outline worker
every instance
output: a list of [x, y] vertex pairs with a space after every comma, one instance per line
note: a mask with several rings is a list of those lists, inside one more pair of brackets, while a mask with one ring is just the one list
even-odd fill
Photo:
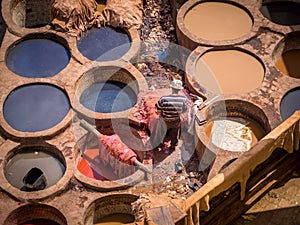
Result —
[[[170, 86], [172, 90], [172, 94], [165, 96], [161, 97], [156, 104], [157, 111], [161, 118], [161, 122], [157, 129], [163, 129], [164, 126], [166, 130], [164, 138], [168, 136], [171, 141], [171, 145], [168, 150], [174, 151], [178, 143], [178, 140], [180, 136], [180, 114], [187, 110], [187, 100], [185, 96], [178, 95], [179, 91], [183, 89], [182, 81], [178, 79], [174, 79], [171, 83]], [[170, 152], [166, 149], [165, 154]], [[165, 140], [163, 138], [162, 142]]]

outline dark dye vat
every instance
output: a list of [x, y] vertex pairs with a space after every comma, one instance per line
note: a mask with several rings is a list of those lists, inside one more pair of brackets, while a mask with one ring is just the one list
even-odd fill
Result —
[[130, 43], [130, 39], [128, 35], [125, 31], [120, 28], [104, 27], [99, 29], [97, 28], [93, 28], [89, 30], [82, 35], [80, 39], [77, 43], [77, 47], [82, 54], [89, 59], [95, 61], [110, 61], [118, 59], [122, 57], [126, 53], [127, 53], [130, 48], [131, 44]]
[[96, 112], [105, 113], [117, 112], [129, 109], [136, 103], [137, 97], [134, 91], [127, 85], [123, 83], [115, 81], [107, 81], [109, 82], [95, 83], [88, 87], [82, 94], [80, 98], [80, 103], [89, 109]]
[[59, 160], [57, 156], [49, 152], [43, 151], [37, 148], [33, 148], [31, 149], [29, 148], [13, 156], [8, 162], [5, 168], [5, 176], [9, 183], [13, 186], [21, 190], [26, 191], [34, 191], [32, 190], [28, 190], [24, 184], [24, 179], [30, 170], [34, 168], [38, 168], [42, 171], [44, 176], [47, 181], [46, 188], [55, 185], [65, 173], [65, 167], [63, 163]]
[[13, 72], [19, 75], [24, 77], [35, 78], [42, 78], [49, 77], [53, 76], [58, 73], [64, 68], [66, 67], [69, 62], [70, 58], [70, 54], [68, 50], [62, 45], [56, 42], [49, 39], [44, 39], [32, 39], [23, 41], [17, 44], [10, 48], [6, 57], [6, 63], [8, 68]]
[[5, 101], [3, 109], [4, 117], [8, 124], [15, 129], [19, 131], [26, 132], [33, 132], [42, 131], [50, 128], [56, 125], [61, 122], [70, 110], [70, 105], [69, 100], [66, 94], [60, 89], [50, 85], [44, 84], [32, 84], [34, 85], [29, 85], [18, 88], [11, 92]]
[[47, 219], [34, 219], [32, 220], [31, 220], [27, 222], [20, 224], [23, 225], [59, 225], [59, 224], [51, 220]]
[[291, 116], [295, 111], [300, 110], [300, 88], [297, 88], [290, 91], [285, 95], [281, 101], [280, 106], [280, 110], [282, 119], [285, 120]]
[[300, 4], [295, 2], [289, 1], [280, 1], [276, 2], [270, 1], [272, 2], [264, 3], [260, 9], [261, 13], [268, 19], [273, 22], [277, 24], [284, 25], [296, 25], [300, 24]]

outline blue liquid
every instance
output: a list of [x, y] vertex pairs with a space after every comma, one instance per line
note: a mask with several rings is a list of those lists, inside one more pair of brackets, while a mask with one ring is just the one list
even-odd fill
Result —
[[109, 82], [103, 83], [95, 83], [88, 87], [82, 94], [80, 98], [80, 103], [89, 109], [96, 112], [105, 113], [117, 112], [129, 109], [136, 103], [137, 97], [134, 91], [127, 85], [123, 83], [119, 82]]
[[69, 100], [65, 93], [60, 89], [50, 85], [42, 84], [32, 84], [34, 85], [29, 85], [18, 88], [11, 92], [5, 101], [3, 109], [4, 113], [4, 117], [8, 124], [15, 129], [20, 131], [27, 132], [35, 132], [45, 130], [50, 128], [61, 122], [70, 110], [70, 105]]
[[21, 42], [10, 48], [6, 57], [6, 63], [8, 68], [13, 72], [21, 76], [31, 78], [42, 78], [49, 77], [53, 76], [58, 73], [64, 68], [66, 67], [69, 62], [70, 58], [70, 53], [65, 47], [58, 43], [54, 41], [47, 39], [29, 39]]
[[96, 28], [92, 28], [83, 34], [80, 39], [77, 43], [77, 46], [79, 50], [84, 56], [93, 61], [111, 61], [116, 60], [122, 57], [126, 53], [127, 53], [130, 48], [130, 39], [127, 33], [123, 30], [119, 28], [105, 27], [101, 27], [100, 29]]
[[295, 111], [300, 110], [300, 88], [297, 88], [287, 93], [283, 98], [280, 104], [280, 111], [282, 119], [285, 120], [291, 116]]

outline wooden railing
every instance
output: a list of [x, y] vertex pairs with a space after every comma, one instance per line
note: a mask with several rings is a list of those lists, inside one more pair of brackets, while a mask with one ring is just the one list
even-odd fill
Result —
[[259, 165], [269, 158], [275, 149], [281, 148], [285, 150], [289, 153], [299, 150], [300, 134], [300, 110], [299, 110], [273, 130], [262, 139], [249, 151], [242, 155], [221, 173], [218, 174], [210, 180], [200, 189], [187, 199], [182, 207], [187, 214], [184, 223], [186, 225], [200, 225], [200, 211], [209, 211], [210, 207], [210, 199], [227, 190], [235, 184], [240, 183], [240, 198], [242, 201], [245, 197], [246, 191], [246, 185], [252, 171]]

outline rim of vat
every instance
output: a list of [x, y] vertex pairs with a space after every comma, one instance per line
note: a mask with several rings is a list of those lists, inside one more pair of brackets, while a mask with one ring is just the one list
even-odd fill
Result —
[[3, 60], [5, 63], [5, 67], [12, 73], [23, 78], [38, 79], [43, 77], [32, 78], [24, 76], [21, 75], [14, 72], [7, 66], [6, 61], [7, 56], [12, 48], [25, 41], [37, 39], [46, 39], [54, 42], [60, 45], [65, 48], [68, 52], [69, 56], [69, 58], [68, 62], [64, 68], [63, 68], [57, 73], [51, 76], [44, 77], [43, 79], [53, 77], [63, 72], [69, 65], [72, 58], [72, 51], [71, 51], [69, 42], [63, 37], [57, 34], [58, 33], [48, 32], [31, 32], [30, 34], [26, 34], [26, 35], [12, 42], [7, 48], [3, 50], [5, 53], [3, 56]]
[[[206, 107], [201, 114], [204, 115], [208, 122], [217, 118], [231, 116], [235, 117], [236, 116], [240, 116], [251, 120], [257, 123], [262, 129], [266, 136], [271, 130], [269, 119], [263, 109], [251, 102], [239, 99], [225, 99], [220, 101], [217, 101]], [[208, 137], [205, 132], [205, 126], [196, 124], [195, 126], [196, 132], [197, 137], [200, 142], [211, 151], [214, 152], [218, 150], [228, 151], [217, 146], [212, 143]], [[221, 113], [216, 115], [212, 112], [218, 105], [221, 106]], [[247, 105], [247, 108], [244, 108], [243, 105]]]
[[[208, 46], [223, 46], [236, 44], [249, 39], [256, 35], [259, 29], [259, 25], [258, 21], [254, 18], [250, 10], [245, 6], [237, 2], [231, 0], [227, 1], [223, 0], [219, 1], [215, 0], [211, 1], [203, 0], [190, 0], [186, 2], [180, 7], [180, 8], [177, 15], [176, 21], [176, 25], [178, 29], [183, 35], [185, 37], [191, 42], [192, 50], [194, 49], [200, 44]], [[187, 13], [195, 6], [202, 3], [206, 3], [209, 2], [213, 2], [230, 4], [237, 7], [247, 13], [252, 22], [252, 26], [250, 31], [248, 33], [237, 38], [225, 40], [208, 40], [198, 37], [190, 31], [188, 30], [184, 24], [184, 20]]]
[[[111, 215], [115, 213], [122, 213], [120, 209], [120, 205], [125, 205], [125, 207], [128, 206], [128, 212], [130, 209], [131, 213], [125, 212], [134, 216], [134, 215], [131, 208], [131, 203], [136, 201], [139, 197], [139, 196], [129, 193], [124, 193], [122, 194], [113, 194], [101, 197], [96, 199], [92, 202], [89, 205], [86, 209], [84, 213], [83, 224], [87, 225], [94, 221], [95, 213], [97, 211], [104, 206], [108, 206], [106, 211], [109, 211], [101, 217], [101, 216], [98, 217], [103, 218], [102, 217], [107, 215]], [[116, 210], [115, 206], [113, 209], [111, 208], [114, 202], [118, 203], [119, 206]]]
[[[138, 30], [132, 27], [127, 29], [128, 28], [118, 27], [119, 28], [126, 32], [131, 42], [130, 43], [130, 47], [128, 51], [121, 57], [118, 59], [110, 61], [101, 61], [97, 63], [113, 62], [116, 62], [122, 60], [130, 62], [135, 62], [136, 58], [137, 57], [140, 50], [141, 41], [140, 38]], [[84, 62], [98, 62], [89, 59], [82, 54], [79, 50], [77, 46], [77, 41], [76, 37], [72, 37], [74, 38], [70, 38], [70, 46], [75, 57]], [[109, 25], [110, 26], [116, 28], [115, 26]], [[99, 29], [101, 28], [96, 28]]]
[[[4, 95], [0, 97], [1, 103], [1, 109], [5, 108], [4, 107], [5, 102], [8, 97], [13, 91], [27, 86], [36, 85], [47, 85], [56, 88], [64, 93], [66, 97], [69, 101], [69, 110], [68, 112], [62, 120], [57, 124], [45, 130], [33, 132], [25, 132], [14, 129], [5, 119], [3, 109], [0, 114], [0, 118], [2, 130], [6, 136], [14, 140], [21, 141], [19, 140], [31, 138], [32, 139], [38, 139], [43, 138], [47, 139], [51, 138], [60, 133], [68, 126], [71, 124], [72, 120], [72, 110], [70, 98], [68, 93], [61, 84], [57, 83], [52, 83], [32, 81], [28, 81], [30, 82], [22, 83], [22, 85], [8, 89], [7, 89], [5, 94]], [[38, 79], [41, 80], [43, 79]]]
[[106, 180], [104, 181], [98, 180], [91, 178], [88, 177], [83, 174], [76, 168], [74, 174], [77, 180], [78, 180], [86, 186], [99, 191], [112, 191], [125, 189], [130, 187], [140, 182], [145, 179], [145, 174], [142, 170], [138, 170], [129, 176], [125, 177], [121, 179], [110, 181]]
[[260, 64], [262, 67], [264, 71], [264, 75], [262, 80], [259, 86], [258, 86], [254, 89], [248, 92], [242, 93], [219, 93], [225, 96], [240, 95], [253, 92], [261, 87], [265, 79], [266, 73], [266, 68], [265, 64], [261, 58], [260, 58], [251, 51], [250, 50], [239, 47], [227, 47], [229, 46], [219, 47], [203, 48], [199, 46], [191, 52], [187, 59], [185, 67], [186, 71], [186, 74], [185, 79], [186, 83], [191, 90], [201, 96], [202, 95], [204, 94], [209, 95], [213, 95], [218, 94], [206, 89], [206, 88], [202, 86], [199, 82], [195, 80], [196, 69], [196, 65], [198, 61], [201, 57], [207, 53], [217, 51], [222, 51], [233, 50], [241, 52], [247, 54], [252, 57], [256, 59]]
[[[3, 225], [18, 225], [34, 219], [44, 219], [52, 221], [57, 223], [60, 225], [67, 225], [67, 221], [66, 218], [61, 211], [60, 211], [56, 208], [52, 206], [44, 204], [38, 204], [30, 203], [25, 205], [24, 205], [17, 208], [11, 212], [4, 222]], [[18, 223], [15, 222], [18, 221]]]
[[34, 32], [51, 32], [50, 26], [47, 23], [47, 25], [36, 28], [28, 28], [20, 26], [15, 23], [12, 18], [12, 3], [17, 0], [3, 0], [2, 3], [2, 16], [10, 32], [14, 34], [14, 35], [21, 36]]
[[[68, 157], [61, 151], [56, 147], [50, 144], [43, 142], [36, 142], [23, 144], [15, 143], [8, 141], [2, 145], [0, 149], [1, 151], [0, 156], [5, 160], [0, 166], [0, 179], [7, 182], [2, 182], [0, 185], [6, 192], [20, 200], [24, 200], [33, 199], [40, 200], [48, 198], [54, 195], [59, 192], [63, 191], [67, 186], [70, 180], [73, 175], [73, 161]], [[15, 187], [10, 184], [7, 180], [5, 176], [5, 169], [8, 162], [11, 158], [17, 154], [22, 152], [25, 148], [32, 148], [30, 147], [39, 148], [43, 151], [51, 153], [55, 155], [65, 166], [65, 173], [56, 184], [49, 187], [43, 190], [31, 192], [22, 191]]]
[[[111, 79], [114, 81], [119, 81], [125, 84], [134, 83], [134, 87], [132, 89], [135, 93], [137, 97], [140, 92], [149, 88], [144, 77], [133, 65], [127, 62], [123, 61], [116, 61], [112, 62], [92, 63], [89, 69], [84, 72], [77, 81], [75, 87], [75, 94], [73, 99], [71, 99], [71, 105], [73, 106], [74, 110], [78, 112], [82, 115], [90, 120], [97, 120], [102, 121], [100, 120], [122, 119], [126, 118], [134, 122], [138, 122], [135, 118], [130, 117], [130, 112], [134, 106], [131, 108], [118, 112], [106, 113], [96, 112], [87, 108], [80, 103], [80, 97], [84, 90], [90, 86], [91, 84], [99, 82], [106, 81], [104, 77], [98, 77], [98, 80], [92, 79], [87, 79], [93, 76], [92, 72], [105, 68], [109, 70], [117, 70], [117, 71], [121, 70], [125, 71], [128, 76], [128, 83], [124, 83], [121, 79], [117, 78]], [[84, 78], [90, 81], [88, 84], [84, 84]], [[110, 78], [114, 74], [108, 74], [108, 78]], [[108, 79], [106, 80], [112, 80]]]
[[[294, 31], [288, 33], [282, 38], [279, 40], [272, 51], [272, 60], [273, 64], [277, 71], [286, 76], [290, 78], [299, 80], [300, 76], [299, 77], [299, 78], [292, 75], [285, 74], [276, 67], [275, 65], [278, 59], [285, 53], [292, 50], [299, 50], [300, 52], [300, 31]], [[300, 2], [299, 5], [300, 7]]]

